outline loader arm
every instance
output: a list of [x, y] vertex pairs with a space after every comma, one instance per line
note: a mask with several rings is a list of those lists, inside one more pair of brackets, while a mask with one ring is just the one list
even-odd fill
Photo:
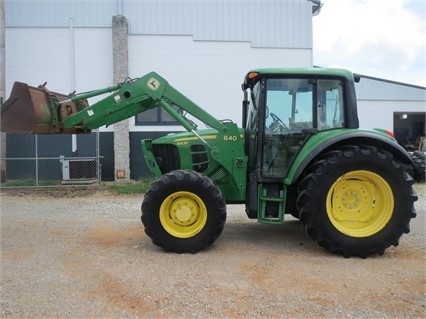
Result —
[[[174, 88], [163, 78], [154, 71], [136, 79], [129, 80], [114, 86], [79, 94], [67, 95], [49, 91], [45, 86], [31, 87], [24, 83], [15, 82], [10, 98], [5, 102], [1, 109], [2, 132], [15, 133], [53, 134], [60, 133], [83, 133], [98, 128], [103, 125], [110, 125], [156, 107], [161, 107], [166, 111], [180, 124], [188, 131], [195, 131], [196, 125], [183, 114], [188, 113], [208, 126], [221, 131], [225, 125]], [[90, 106], [86, 103], [88, 98], [102, 95], [107, 93], [111, 94]]]
[[[166, 111], [180, 124], [188, 131], [195, 131], [196, 125], [184, 116], [185, 111], [212, 128], [219, 130], [223, 129], [223, 124], [185, 96], [174, 88], [163, 78], [155, 72], [151, 72], [142, 77], [135, 80], [130, 80], [117, 85], [117, 90], [113, 91], [109, 96], [82, 110], [70, 116], [62, 122], [64, 128], [93, 129], [97, 128], [103, 125], [110, 125], [156, 107], [161, 107]], [[101, 90], [74, 96], [70, 98], [70, 102], [77, 102], [92, 96], [111, 88]]]

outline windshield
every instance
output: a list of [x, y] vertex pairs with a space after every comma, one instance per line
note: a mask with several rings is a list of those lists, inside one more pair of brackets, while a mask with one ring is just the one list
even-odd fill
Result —
[[274, 177], [284, 177], [301, 148], [310, 135], [318, 131], [340, 128], [344, 126], [343, 90], [341, 80], [313, 79], [268, 78], [265, 87], [265, 124], [264, 129], [262, 159], [258, 166], [261, 167], [263, 176]]
[[312, 129], [323, 130], [342, 127], [344, 123], [342, 119], [344, 118], [343, 109], [343, 94], [341, 81], [335, 79], [331, 80], [321, 79], [317, 80], [303, 79], [268, 79], [266, 82], [266, 111], [265, 128], [273, 131], [282, 133], [286, 132], [293, 133], [301, 132], [305, 129]]

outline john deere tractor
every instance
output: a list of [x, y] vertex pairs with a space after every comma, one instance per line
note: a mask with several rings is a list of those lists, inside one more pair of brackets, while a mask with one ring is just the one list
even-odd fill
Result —
[[[328, 251], [348, 257], [353, 256], [367, 257], [373, 254], [382, 254], [391, 245], [397, 246], [401, 234], [409, 232], [410, 219], [416, 216], [414, 203], [418, 199], [412, 187], [414, 179], [405, 171], [412, 163], [411, 158], [389, 133], [380, 129], [368, 130], [359, 128], [354, 82], [358, 78], [347, 70], [320, 68], [270, 68], [251, 70], [243, 79], [242, 127], [229, 120], [218, 120], [178, 91], [155, 72], [104, 89], [68, 96], [49, 91], [45, 86], [31, 87], [24, 83], [15, 82], [10, 97], [1, 108], [1, 126], [3, 132], [42, 134], [75, 134], [86, 133], [103, 125], [110, 125], [145, 111], [159, 107], [168, 112], [187, 131], [168, 135], [158, 139], [141, 141], [144, 158], [149, 169], [157, 178], [145, 195], [142, 204], [142, 222], [151, 241], [165, 250], [180, 253], [195, 253], [211, 245], [219, 236], [224, 228], [227, 204], [245, 204], [247, 217], [266, 224], [282, 224], [288, 215], [298, 218], [309, 236]], [[89, 106], [86, 98], [109, 93], [105, 98]], [[196, 122], [205, 124], [207, 128], [199, 129]]]

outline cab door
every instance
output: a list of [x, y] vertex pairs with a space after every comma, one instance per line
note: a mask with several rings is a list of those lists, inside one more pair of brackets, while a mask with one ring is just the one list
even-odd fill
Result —
[[263, 139], [257, 149], [263, 149], [261, 171], [263, 177], [277, 177], [282, 178], [286, 176], [294, 160], [305, 142], [312, 135], [326, 130], [339, 129], [346, 127], [343, 97], [343, 82], [339, 79], [287, 78], [267, 78], [265, 82], [264, 105], [264, 123], [261, 127], [263, 134]]
[[265, 81], [265, 116], [263, 128], [264, 134], [264, 138], [262, 144], [263, 153], [262, 166], [262, 177], [277, 177], [284, 178], [288, 171], [294, 158], [309, 135], [313, 133], [314, 123], [314, 110], [313, 105], [314, 97], [313, 82], [307, 79], [270, 78]]

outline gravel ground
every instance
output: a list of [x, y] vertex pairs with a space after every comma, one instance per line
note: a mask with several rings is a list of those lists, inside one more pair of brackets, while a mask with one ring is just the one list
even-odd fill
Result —
[[330, 254], [309, 239], [297, 220], [290, 218], [284, 225], [269, 226], [247, 219], [242, 206], [229, 206], [227, 223], [222, 234], [210, 249], [194, 255], [167, 253], [156, 247], [144, 233], [140, 218], [141, 196], [117, 196], [102, 192], [47, 191], [48, 195], [36, 192], [4, 191], [1, 195], [1, 318], [8, 318], [274, 318], [425, 318], [426, 269], [425, 236], [426, 184], [414, 185], [420, 198], [416, 205], [418, 216], [412, 221], [410, 234], [403, 236], [398, 247], [390, 247], [383, 256], [375, 256], [367, 259], [353, 258], [347, 259]]

